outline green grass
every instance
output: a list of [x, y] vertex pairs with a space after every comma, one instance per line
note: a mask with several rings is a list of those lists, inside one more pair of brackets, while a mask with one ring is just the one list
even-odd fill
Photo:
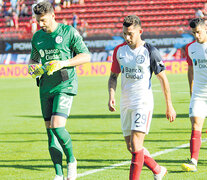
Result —
[[[0, 110], [1, 114], [0, 123], [0, 179], [5, 180], [51, 180], [54, 176], [54, 170], [47, 148], [47, 137], [45, 131], [44, 122], [41, 115], [38, 91], [34, 81], [26, 78], [27, 79], [0, 79]], [[130, 160], [131, 156], [127, 150], [121, 130], [119, 115], [120, 80], [116, 96], [117, 111], [114, 114], [109, 112], [107, 106], [108, 98], [107, 85], [108, 77], [79, 77], [79, 91], [78, 96], [74, 98], [71, 114], [66, 126], [72, 137], [75, 156], [78, 160], [78, 173], [80, 174], [94, 169], [98, 169]], [[188, 89], [187, 76], [184, 74], [167, 75], [170, 81], [173, 103], [177, 113], [177, 120], [173, 123], [169, 123], [165, 117], [165, 106], [164, 97], [157, 79], [153, 78], [153, 85], [155, 105], [153, 118], [149, 135], [146, 136], [145, 143], [145, 147], [153, 154], [159, 151], [172, 148], [189, 142], [190, 134], [190, 122], [188, 116], [188, 108], [190, 99]], [[207, 142], [203, 142], [200, 152], [198, 167], [198, 172], [194, 173], [187, 173], [182, 171], [180, 166], [189, 156], [189, 148], [184, 148], [155, 157], [156, 161], [168, 168], [168, 175], [164, 178], [167, 180], [202, 180], [206, 179], [207, 169]], [[81, 180], [127, 180], [129, 172], [129, 164], [87, 175], [79, 178]], [[153, 179], [151, 171], [144, 167], [141, 174], [141, 180]], [[206, 132], [207, 124], [205, 121], [202, 138], [207, 138]], [[66, 164], [64, 160], [64, 172], [66, 175]]]

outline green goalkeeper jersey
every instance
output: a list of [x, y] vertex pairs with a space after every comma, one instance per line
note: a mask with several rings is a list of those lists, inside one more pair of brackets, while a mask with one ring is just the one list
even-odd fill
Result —
[[[62, 24], [58, 24], [57, 29], [51, 33], [47, 33], [42, 30], [37, 31], [34, 35], [32, 39], [32, 44], [31, 59], [37, 62], [41, 62], [43, 66], [47, 62], [54, 60], [67, 60], [72, 58], [76, 55], [82, 53], [89, 53], [89, 52], [80, 35], [76, 29], [71, 26], [66, 25]], [[73, 95], [77, 95], [77, 86], [78, 88], [77, 76], [75, 67], [68, 67], [53, 73], [55, 74], [48, 76], [46, 72], [42, 76], [40, 80], [40, 95], [41, 97], [49, 95], [53, 95], [61, 92]]]

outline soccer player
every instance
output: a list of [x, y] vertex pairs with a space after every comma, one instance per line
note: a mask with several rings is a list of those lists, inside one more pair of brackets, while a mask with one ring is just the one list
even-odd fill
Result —
[[[41, 76], [39, 84], [40, 88], [40, 98], [42, 114], [44, 119], [47, 130], [49, 149], [50, 155], [53, 162], [56, 173], [54, 180], [64, 180], [62, 165], [62, 151], [66, 155], [67, 167], [67, 180], [75, 180], [77, 176], [77, 162], [74, 156], [70, 134], [68, 132], [65, 127], [67, 119], [69, 115], [73, 98], [77, 92], [77, 76], [75, 66], [85, 63], [90, 61], [90, 55], [88, 50], [77, 30], [70, 26], [56, 22], [55, 17], [54, 10], [51, 3], [44, 1], [39, 3], [33, 8], [37, 21], [39, 24], [41, 29], [35, 33], [32, 39], [32, 46], [31, 57], [29, 62], [28, 71], [33, 77], [37, 77]], [[42, 65], [39, 64], [41, 61]]]
[[201, 146], [201, 134], [204, 120], [207, 115], [207, 27], [204, 20], [200, 18], [193, 18], [189, 24], [195, 39], [196, 40], [186, 46], [186, 50], [188, 67], [188, 80], [190, 89], [190, 93], [191, 99], [189, 109], [189, 115], [192, 127], [191, 137], [190, 142], [190, 147], [191, 159], [190, 161], [181, 165], [183, 170], [193, 172], [197, 171], [197, 164], [199, 155], [199, 151]]
[[115, 94], [117, 83], [118, 74], [121, 73], [121, 101], [120, 105], [121, 117], [121, 124], [123, 133], [128, 150], [131, 152], [132, 156], [129, 179], [132, 180], [138, 180], [144, 163], [154, 174], [154, 179], [162, 179], [167, 172], [166, 168], [160, 165], [151, 157], [149, 152], [143, 146], [145, 134], [148, 134], [152, 116], [153, 106], [153, 96], [151, 86], [151, 78], [153, 71], [160, 81], [166, 103], [166, 117], [172, 122], [175, 120], [176, 114], [171, 101], [171, 96], [169, 84], [165, 72], [165, 68], [158, 50], [156, 48], [145, 42], [140, 38], [143, 31], [141, 27], [141, 22], [138, 16], [130, 15], [125, 18], [123, 24], [123, 35], [125, 42], [117, 46], [114, 50], [110, 77], [108, 82], [109, 98], [108, 106], [110, 111], [115, 111]]

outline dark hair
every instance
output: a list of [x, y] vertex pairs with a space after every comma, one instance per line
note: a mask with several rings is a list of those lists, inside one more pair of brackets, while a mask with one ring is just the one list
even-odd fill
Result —
[[125, 17], [124, 20], [123, 25], [127, 27], [131, 26], [132, 25], [137, 26], [138, 24], [141, 28], [141, 21], [139, 17], [135, 15], [129, 15]]
[[195, 28], [199, 25], [205, 25], [205, 23], [204, 19], [200, 18], [195, 18], [191, 20], [189, 24], [189, 25], [191, 28]]
[[54, 13], [54, 11], [53, 7], [51, 3], [47, 1], [43, 1], [39, 3], [35, 6], [34, 6], [33, 10], [36, 15], [44, 15], [48, 13]]

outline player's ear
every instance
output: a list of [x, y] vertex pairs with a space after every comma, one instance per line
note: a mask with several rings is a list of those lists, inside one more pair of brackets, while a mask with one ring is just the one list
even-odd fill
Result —
[[143, 33], [143, 29], [140, 29], [139, 32], [141, 35]]
[[52, 16], [55, 20], [55, 13], [52, 13]]

